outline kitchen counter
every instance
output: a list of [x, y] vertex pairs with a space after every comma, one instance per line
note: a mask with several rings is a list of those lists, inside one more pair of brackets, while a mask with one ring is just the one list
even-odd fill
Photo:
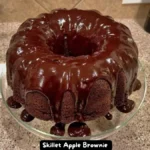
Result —
[[[149, 79], [150, 73], [150, 34], [146, 33], [142, 28], [136, 21], [129, 19], [121, 19], [123, 20], [118, 20], [123, 23], [129, 27], [132, 33], [134, 39], [139, 49], [139, 57], [145, 69], [148, 85], [148, 89], [143, 107], [142, 108], [133, 119], [129, 122], [127, 126], [123, 128], [119, 131], [113, 135], [106, 139], [112, 140], [113, 144], [113, 150], [149, 150], [150, 148], [150, 100], [149, 102], [150, 96], [150, 77]], [[29, 150], [27, 149], [33, 150], [37, 150], [39, 146], [39, 141], [42, 139], [38, 137], [29, 132], [25, 129], [17, 124], [15, 120], [11, 117], [1, 100], [0, 101], [0, 149], [3, 150]], [[15, 33], [20, 23], [14, 22], [10, 23], [0, 23], [0, 63], [4, 63], [5, 61], [5, 54], [8, 47], [11, 36]]]

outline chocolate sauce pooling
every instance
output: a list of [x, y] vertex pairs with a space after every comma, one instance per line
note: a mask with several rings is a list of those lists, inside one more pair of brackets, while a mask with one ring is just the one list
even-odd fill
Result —
[[21, 114], [21, 117], [22, 121], [29, 122], [33, 120], [35, 118], [32, 116], [24, 109]]
[[74, 137], [81, 137], [90, 136], [91, 134], [91, 130], [90, 129], [85, 123], [81, 122], [73, 122], [75, 123], [71, 123], [69, 126], [68, 131], [69, 136]]
[[63, 136], [65, 133], [65, 124], [61, 123], [56, 123], [53, 127], [52, 125], [52, 129], [51, 127], [50, 133], [58, 136]]
[[141, 87], [141, 82], [137, 79], [136, 79], [134, 84], [133, 91], [139, 90]]
[[21, 107], [21, 104], [13, 100], [13, 97], [12, 96], [7, 99], [7, 103], [9, 107], [17, 109]]
[[108, 120], [112, 120], [113, 117], [112, 114], [108, 113], [105, 115], [105, 118]]
[[135, 102], [131, 100], [128, 99], [126, 104], [122, 104], [121, 106], [116, 106], [118, 110], [122, 112], [127, 113], [131, 111], [132, 111], [133, 107], [134, 109], [135, 103]]

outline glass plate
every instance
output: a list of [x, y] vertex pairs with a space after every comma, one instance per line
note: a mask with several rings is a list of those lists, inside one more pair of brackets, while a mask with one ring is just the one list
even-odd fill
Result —
[[54, 125], [54, 122], [50, 121], [43, 121], [36, 118], [32, 121], [28, 123], [24, 122], [20, 119], [20, 115], [23, 109], [23, 107], [19, 109], [13, 109], [8, 106], [6, 102], [7, 98], [12, 95], [12, 91], [8, 85], [7, 86], [6, 71], [6, 67], [4, 67], [1, 75], [0, 86], [1, 91], [2, 99], [6, 107], [12, 116], [18, 123], [29, 131], [45, 139], [65, 139], [70, 140], [77, 139], [75, 140], [90, 139], [103, 139], [109, 136], [117, 131], [126, 125], [135, 115], [141, 107], [143, 103], [145, 96], [147, 87], [146, 85], [146, 81], [144, 69], [142, 67], [140, 63], [139, 65], [138, 78], [141, 82], [142, 86], [140, 90], [133, 92], [129, 98], [130, 99], [134, 100], [136, 104], [135, 108], [129, 113], [123, 113], [119, 112], [116, 108], [113, 108], [110, 112], [113, 116], [113, 120], [108, 120], [104, 117], [101, 117], [93, 121], [88, 121], [86, 122], [89, 127], [91, 130], [92, 135], [91, 136], [83, 137], [69, 137], [67, 133], [68, 124], [67, 126], [66, 124], [66, 134], [63, 136], [56, 136], [49, 133], [50, 132], [50, 128]]

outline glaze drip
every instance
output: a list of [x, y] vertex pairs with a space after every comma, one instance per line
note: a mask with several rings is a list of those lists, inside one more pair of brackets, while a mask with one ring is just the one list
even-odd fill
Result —
[[112, 120], [113, 117], [112, 114], [108, 113], [105, 115], [105, 118], [108, 120]]
[[136, 91], [140, 89], [141, 87], [141, 82], [137, 79], [136, 79], [133, 87], [133, 91]]
[[91, 134], [90, 128], [84, 123], [82, 122], [73, 122], [75, 123], [71, 123], [69, 126], [68, 131], [69, 136], [74, 137], [81, 137], [90, 136]]
[[63, 136], [65, 133], [65, 124], [59, 123], [58, 123], [53, 126], [52, 127], [50, 131], [50, 133], [58, 136]]
[[132, 111], [135, 106], [135, 102], [131, 100], [127, 100], [127, 102], [126, 103], [119, 106], [116, 106], [118, 110], [124, 113], [128, 113]]
[[21, 114], [21, 120], [25, 122], [29, 122], [33, 120], [35, 118], [32, 116], [24, 109]]
[[7, 99], [7, 103], [9, 107], [14, 108], [16, 109], [21, 108], [21, 104], [13, 100], [13, 97], [12, 96]]

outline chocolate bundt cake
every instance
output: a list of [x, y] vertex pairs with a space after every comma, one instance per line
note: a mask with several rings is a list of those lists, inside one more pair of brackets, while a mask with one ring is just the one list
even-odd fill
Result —
[[[8, 99], [8, 106], [15, 108], [19, 108], [22, 104], [25, 109], [21, 115], [23, 121], [30, 121], [35, 117], [44, 120], [52, 120], [56, 122], [56, 125], [51, 129], [51, 133], [59, 135], [63, 135], [64, 128], [64, 124], [73, 122], [75, 121], [80, 123], [77, 128], [85, 127], [85, 130], [88, 130], [87, 135], [90, 134], [89, 130], [84, 121], [93, 120], [101, 116], [104, 116], [108, 119], [112, 119], [112, 115], [109, 112], [112, 106], [116, 106], [119, 111], [126, 113], [130, 112], [134, 107], [134, 101], [128, 99], [128, 97], [132, 92], [140, 87], [140, 83], [137, 79], [138, 63], [138, 50], [130, 31], [126, 26], [113, 20], [111, 17], [101, 15], [98, 11], [88, 10], [89, 11], [74, 9], [69, 10], [63, 9], [59, 9], [51, 12], [42, 14], [35, 18], [31, 18], [22, 23], [17, 32], [11, 39], [9, 48], [6, 55], [7, 69], [7, 77], [8, 85], [13, 89], [13, 96]], [[76, 122], [70, 125], [69, 132], [71, 127], [75, 127]], [[56, 132], [60, 127], [62, 132]]]

